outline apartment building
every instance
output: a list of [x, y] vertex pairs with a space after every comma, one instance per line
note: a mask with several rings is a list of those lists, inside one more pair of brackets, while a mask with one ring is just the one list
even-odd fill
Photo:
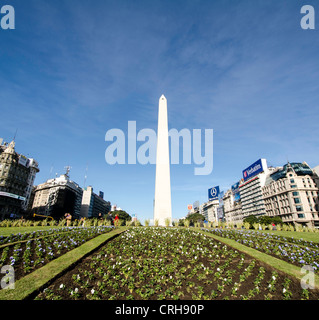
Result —
[[226, 222], [232, 222], [236, 224], [236, 222], [242, 222], [243, 218], [241, 201], [239, 196], [235, 193], [233, 188], [232, 188], [228, 190], [227, 190], [223, 198], [224, 208], [224, 213]]
[[78, 184], [70, 180], [68, 173], [56, 178], [47, 180], [46, 182], [37, 186], [34, 191], [34, 198], [32, 208], [32, 213], [53, 217], [54, 219], [58, 219], [63, 218], [65, 213], [70, 213], [75, 218], [79, 218], [80, 214], [83, 190]]
[[3, 139], [0, 139], [0, 219], [17, 218], [24, 214], [25, 210], [27, 209], [36, 173], [39, 172], [38, 164], [36, 161], [16, 152], [15, 149], [15, 140], [9, 143], [3, 143]]
[[264, 201], [265, 211], [268, 216], [277, 216], [281, 217], [282, 221], [286, 223], [299, 224], [311, 227], [319, 227], [319, 218], [318, 213], [319, 205], [318, 200], [319, 188], [319, 178], [315, 171], [312, 170], [306, 162], [301, 163], [288, 163], [274, 172], [268, 176], [262, 189], [262, 194]]

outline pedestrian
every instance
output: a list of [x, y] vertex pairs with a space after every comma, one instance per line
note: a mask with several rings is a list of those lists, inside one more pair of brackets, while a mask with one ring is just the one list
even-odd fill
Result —
[[67, 227], [69, 227], [71, 223], [72, 217], [73, 216], [69, 213], [66, 213], [65, 216], [66, 221], [67, 225]]
[[87, 218], [83, 217], [80, 219], [80, 224], [82, 221], [82, 227], [86, 226], [85, 225], [85, 219]]
[[117, 213], [114, 219], [114, 225], [118, 226], [119, 221], [119, 217]]
[[107, 216], [107, 221], [109, 221], [110, 225], [113, 225], [113, 218], [111, 212], [109, 212]]

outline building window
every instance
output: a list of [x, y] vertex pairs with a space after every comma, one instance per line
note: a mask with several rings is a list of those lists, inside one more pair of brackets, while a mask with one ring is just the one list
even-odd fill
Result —
[[299, 196], [299, 192], [295, 191], [294, 193], [293, 191], [293, 196]]
[[294, 179], [290, 179], [290, 183], [295, 183]]
[[294, 203], [298, 204], [301, 203], [300, 198], [294, 198]]
[[298, 214], [298, 218], [305, 218], [304, 214], [300, 213], [302, 214]]
[[303, 211], [303, 210], [302, 206], [298, 205], [297, 207], [296, 205], [296, 209], [298, 212]]

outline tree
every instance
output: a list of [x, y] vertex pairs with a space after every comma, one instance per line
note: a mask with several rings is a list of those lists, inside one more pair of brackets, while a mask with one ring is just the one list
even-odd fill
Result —
[[119, 219], [122, 220], [122, 225], [125, 225], [126, 221], [131, 221], [132, 219], [132, 218], [126, 211], [122, 210], [115, 210], [117, 211], [112, 211], [111, 213], [113, 218], [115, 218], [116, 214], [118, 214]]
[[257, 217], [253, 215], [250, 215], [243, 220], [244, 223], [248, 222], [250, 224], [250, 228], [253, 228], [253, 224], [256, 223], [258, 223], [262, 225], [268, 225], [273, 223], [277, 225], [278, 224], [283, 224], [282, 220], [281, 218], [277, 216], [273, 217], [264, 215], [262, 216]]
[[202, 214], [198, 213], [194, 213], [192, 214], [188, 215], [186, 219], [190, 221], [190, 225], [194, 225], [195, 222], [200, 222], [205, 220], [205, 218]]
[[250, 228], [252, 228], [254, 223], [259, 223], [258, 218], [255, 216], [253, 215], [251, 215], [249, 216], [245, 218], [244, 217], [243, 223], [248, 223], [250, 224]]

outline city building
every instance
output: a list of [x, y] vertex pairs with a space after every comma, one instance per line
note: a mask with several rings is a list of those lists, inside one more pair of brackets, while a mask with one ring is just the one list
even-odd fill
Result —
[[102, 216], [103, 216], [107, 214], [111, 209], [111, 204], [110, 202], [103, 199], [104, 193], [100, 191], [98, 195], [93, 192], [93, 190], [92, 186], [89, 186], [83, 190], [83, 196], [82, 198], [80, 216], [82, 217], [91, 218], [98, 217], [100, 212]]
[[28, 207], [30, 197], [36, 174], [39, 171], [38, 164], [34, 159], [30, 159], [23, 155], [16, 152], [15, 149], [15, 141], [8, 143], [10, 144], [4, 143], [2, 138], [0, 141], [0, 219], [13, 218], [17, 218], [24, 214]]
[[268, 216], [277, 216], [281, 217], [282, 221], [286, 223], [300, 224], [306, 226], [319, 228], [319, 220], [318, 211], [319, 178], [316, 172], [310, 168], [306, 162], [302, 163], [288, 163], [282, 167], [279, 168], [268, 176], [262, 189], [265, 206], [265, 211]]
[[79, 185], [74, 182], [70, 180], [68, 173], [69, 173], [69, 168], [66, 173], [56, 178], [47, 180], [46, 182], [37, 186], [34, 191], [34, 198], [32, 208], [32, 212], [39, 215], [50, 216], [57, 220], [64, 217], [64, 213], [69, 213], [75, 218], [80, 218], [80, 213], [82, 200], [83, 190]]
[[28, 166], [30, 171], [29, 174], [27, 181], [26, 193], [25, 195], [26, 201], [25, 199], [22, 203], [22, 209], [26, 211], [28, 210], [30, 201], [32, 201], [32, 190], [34, 186], [34, 183], [36, 175], [39, 171], [38, 164], [34, 159], [30, 158], [29, 160], [28, 158]]
[[262, 192], [262, 188], [265, 184], [267, 176], [275, 169], [273, 168], [268, 168], [266, 159], [259, 159], [243, 171], [243, 178], [239, 185], [239, 190], [241, 202], [242, 218], [243, 219], [251, 215], [257, 216], [261, 216], [266, 214], [266, 210]]
[[232, 222], [236, 224], [236, 222], [242, 222], [243, 220], [242, 208], [239, 190], [239, 183], [241, 182], [237, 182], [237, 183], [233, 185], [231, 189], [227, 190], [223, 198], [224, 208], [224, 213], [226, 222]]
[[204, 202], [202, 206], [202, 210], [201, 214], [203, 214], [205, 218], [206, 221], [215, 222], [213, 221], [218, 222], [219, 220], [218, 215], [219, 201], [218, 199], [214, 199], [216, 200], [211, 200], [205, 203]]

